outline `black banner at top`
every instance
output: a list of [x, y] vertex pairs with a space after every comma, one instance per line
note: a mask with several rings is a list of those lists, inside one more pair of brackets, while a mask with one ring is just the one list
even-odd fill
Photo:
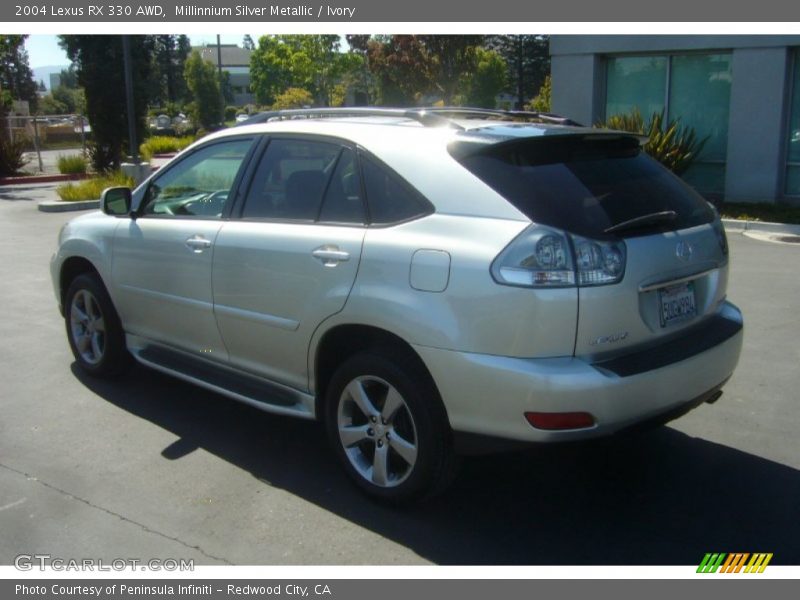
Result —
[[639, 0], [561, 0], [557, 2], [506, 0], [456, 0], [433, 2], [429, 0], [345, 0], [328, 1], [264, 0], [76, 0], [43, 1], [31, 0], [13, 0], [0, 5], [0, 21], [7, 23], [149, 22], [153, 23], [212, 22], [312, 23], [317, 22], [442, 22], [489, 23], [512, 22], [776, 22], [784, 23], [800, 21], [800, 9], [797, 4], [780, 0], [762, 0], [757, 3], [723, 3], [716, 0], [672, 0], [668, 2], [643, 2]]

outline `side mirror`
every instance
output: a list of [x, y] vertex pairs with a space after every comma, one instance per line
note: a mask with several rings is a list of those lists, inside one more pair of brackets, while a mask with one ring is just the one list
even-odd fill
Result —
[[100, 208], [106, 214], [112, 216], [126, 216], [130, 214], [132, 199], [132, 193], [130, 188], [126, 187], [112, 187], [104, 190], [101, 195]]

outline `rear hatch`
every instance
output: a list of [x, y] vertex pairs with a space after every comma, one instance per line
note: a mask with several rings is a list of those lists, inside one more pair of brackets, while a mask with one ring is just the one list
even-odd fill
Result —
[[[498, 192], [534, 222], [527, 238], [538, 245], [531, 255], [539, 254], [543, 238], [552, 247], [554, 238], [562, 237], [575, 278], [539, 276], [537, 283], [556, 286], [575, 285], [580, 289], [574, 355], [598, 361], [654, 346], [680, 336], [711, 318], [724, 298], [727, 285], [727, 245], [721, 224], [712, 206], [684, 182], [642, 151], [637, 138], [624, 134], [587, 132], [582, 134], [532, 137], [489, 143], [472, 140], [452, 144], [450, 153], [474, 174]], [[520, 251], [504, 251], [511, 257]]]

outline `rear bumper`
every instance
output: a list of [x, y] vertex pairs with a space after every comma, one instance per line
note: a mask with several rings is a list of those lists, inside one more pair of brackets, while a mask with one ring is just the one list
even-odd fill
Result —
[[[590, 364], [578, 358], [527, 359], [457, 352], [418, 346], [417, 350], [429, 369], [439, 389], [454, 431], [525, 442], [567, 441], [608, 435], [647, 421], [673, 418], [708, 399], [731, 376], [740, 356], [743, 338], [742, 315], [736, 307], [726, 301], [719, 312], [717, 325], [723, 331], [708, 344], [708, 332], [687, 344], [630, 356], [614, 364]], [[594, 427], [577, 430], [546, 431], [533, 428], [525, 419], [524, 412], [589, 412], [596, 418]]]

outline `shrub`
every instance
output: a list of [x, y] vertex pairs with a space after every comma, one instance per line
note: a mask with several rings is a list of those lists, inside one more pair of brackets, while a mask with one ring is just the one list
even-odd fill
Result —
[[313, 103], [313, 97], [311, 93], [304, 89], [300, 88], [289, 88], [277, 96], [273, 105], [271, 106], [272, 110], [294, 109], [312, 105]]
[[234, 120], [239, 109], [235, 106], [226, 106], [224, 113], [224, 121], [230, 121]]
[[21, 170], [28, 162], [24, 155], [25, 150], [30, 141], [25, 138], [21, 137], [12, 140], [8, 140], [4, 132], [0, 132], [0, 175], [6, 176], [15, 174]]
[[680, 175], [685, 172], [698, 157], [708, 138], [698, 140], [694, 129], [690, 127], [682, 127], [676, 118], [665, 123], [664, 112], [654, 113], [646, 124], [638, 109], [634, 109], [629, 115], [615, 115], [595, 126], [635, 133], [648, 137], [643, 147], [646, 152], [676, 174]]
[[154, 155], [177, 152], [189, 146], [195, 140], [194, 136], [173, 137], [171, 136], [152, 136], [145, 141], [140, 147], [140, 155], [145, 160], [150, 160]]
[[86, 146], [90, 161], [94, 170], [99, 173], [111, 171], [118, 169], [121, 161], [121, 149], [114, 144], [95, 142], [97, 141], [93, 141]]
[[56, 192], [63, 201], [71, 201], [94, 200], [99, 199], [104, 189], [111, 187], [117, 187], [121, 186], [134, 187], [134, 182], [132, 178], [128, 177], [119, 171], [115, 171], [104, 176], [87, 180], [77, 183], [69, 183], [61, 185], [56, 188]]
[[86, 158], [81, 155], [67, 155], [69, 156], [60, 155], [57, 159], [57, 163], [60, 174], [84, 174], [87, 172], [88, 164]]
[[538, 94], [529, 104], [525, 106], [526, 110], [529, 110], [537, 112], [543, 112], [547, 113], [551, 111], [551, 106], [552, 84], [550, 75], [548, 75], [540, 88]]

